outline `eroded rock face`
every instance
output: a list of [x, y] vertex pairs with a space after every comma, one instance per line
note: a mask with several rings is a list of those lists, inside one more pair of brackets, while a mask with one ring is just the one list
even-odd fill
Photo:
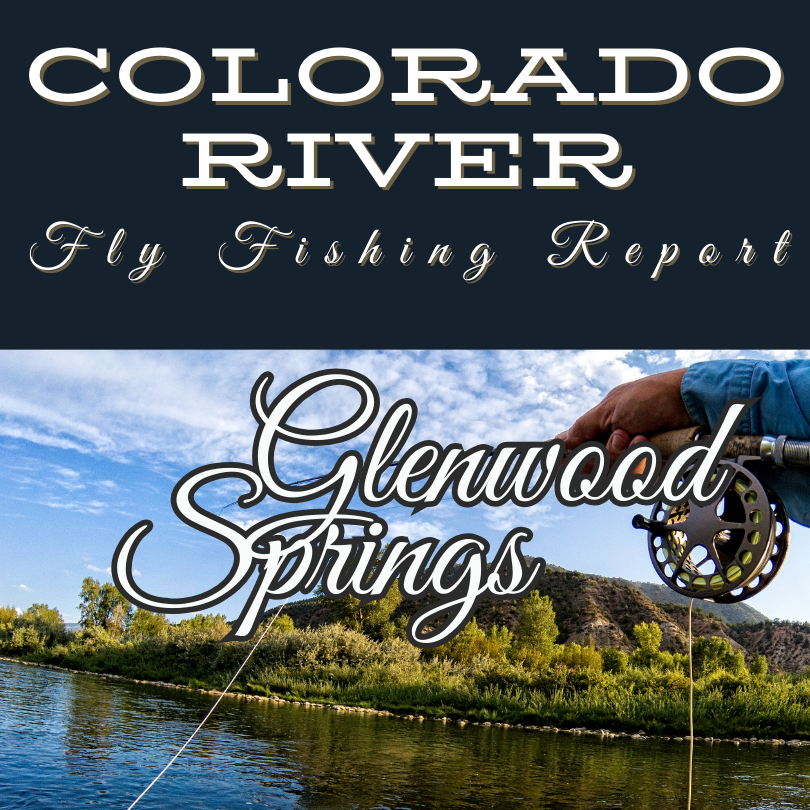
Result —
[[686, 650], [688, 642], [688, 636], [679, 625], [673, 622], [664, 621], [659, 624], [662, 632], [662, 640], [661, 649], [665, 651], [674, 652], [681, 652]]
[[629, 654], [632, 650], [627, 638], [619, 626], [602, 617], [598, 617], [584, 624], [581, 631], [573, 634], [565, 641], [566, 646], [575, 643], [586, 646], [593, 640], [597, 648], [611, 647], [619, 649]]

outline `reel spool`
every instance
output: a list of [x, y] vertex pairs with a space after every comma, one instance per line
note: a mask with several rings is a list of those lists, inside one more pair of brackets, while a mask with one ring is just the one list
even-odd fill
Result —
[[667, 586], [687, 597], [726, 603], [742, 601], [762, 591], [774, 578], [783, 564], [789, 544], [789, 523], [787, 513], [779, 497], [739, 463], [726, 461], [720, 467], [733, 470], [728, 487], [711, 503], [702, 507], [689, 502], [672, 507], [660, 501], [654, 505], [650, 521], [637, 514], [633, 521], [634, 527], [647, 529], [650, 558], [659, 576]]
[[779, 498], [773, 490], [766, 486], [765, 490], [769, 497], [769, 504], [776, 520], [774, 544], [770, 556], [763, 568], [756, 577], [740, 589], [736, 589], [729, 594], [712, 597], [713, 602], [727, 604], [743, 601], [761, 592], [775, 577], [783, 565], [789, 546], [790, 529], [787, 511]]

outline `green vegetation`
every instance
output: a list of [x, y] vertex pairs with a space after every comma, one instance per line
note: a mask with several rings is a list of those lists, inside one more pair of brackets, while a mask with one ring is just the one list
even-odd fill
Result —
[[[406, 713], [528, 725], [576, 726], [677, 735], [688, 733], [689, 656], [660, 650], [662, 631], [656, 622], [637, 622], [631, 630], [639, 645], [630, 655], [613, 648], [597, 649], [593, 642], [560, 646], [552, 601], [533, 592], [524, 599], [514, 632], [495, 623], [485, 632], [474, 619], [451, 641], [435, 650], [419, 651], [402, 638], [403, 622], [390, 619], [400, 599], [398, 592], [381, 608], [370, 611], [348, 602], [334, 604], [330, 622], [315, 628], [296, 629], [290, 616], [280, 615], [233, 688], [256, 695], [279, 695], [290, 699], [370, 707]], [[86, 580], [82, 587], [83, 631], [66, 634], [58, 612], [44, 605], [33, 605], [23, 616], [8, 608], [0, 608], [0, 652], [71, 668], [221, 690], [247, 654], [252, 642], [218, 643], [230, 629], [223, 616], [197, 616], [171, 625], [165, 617], [130, 608], [113, 588]], [[748, 666], [726, 637], [696, 638], [693, 645], [695, 681], [695, 734], [702, 736], [810, 737], [810, 674], [768, 674], [768, 663], [762, 655]]]
[[555, 621], [556, 617], [550, 598], [534, 591], [522, 600], [520, 616], [517, 622], [514, 634], [516, 647], [525, 655], [525, 659], [537, 665], [543, 657], [548, 657], [552, 651], [559, 632]]
[[69, 638], [59, 611], [44, 604], [35, 603], [19, 616], [14, 607], [0, 607], [0, 652], [15, 654], [42, 651], [65, 642]]
[[344, 626], [365, 634], [377, 640], [394, 637], [400, 631], [390, 620], [391, 615], [402, 599], [396, 580], [384, 597], [361, 606], [360, 601], [352, 596], [347, 596], [334, 602], [321, 595], [322, 602], [330, 608], [333, 618]]
[[81, 617], [80, 623], [85, 630], [94, 627], [102, 627], [115, 636], [121, 635], [128, 625], [132, 617], [132, 606], [118, 591], [115, 586], [109, 583], [100, 584], [97, 580], [87, 577], [83, 581], [80, 593], [81, 602], [79, 606]]

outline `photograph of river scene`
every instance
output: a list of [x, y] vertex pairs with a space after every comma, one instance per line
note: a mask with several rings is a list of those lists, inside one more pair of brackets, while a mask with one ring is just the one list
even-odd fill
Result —
[[[233, 810], [252, 806], [296, 810], [569, 810], [810, 810], [810, 617], [806, 573], [810, 568], [810, 474], [800, 466], [810, 438], [810, 351], [635, 351], [487, 352], [0, 352], [0, 809], [101, 807], [125, 810]], [[683, 449], [710, 457], [714, 443], [765, 447], [755, 465], [735, 465], [740, 449], [705, 470], [707, 485], [728, 481], [717, 499], [623, 506], [607, 501], [568, 506], [566, 501], [624, 466], [631, 482]], [[713, 427], [735, 402], [746, 414], [743, 432], [703, 440], [691, 434], [699, 419]], [[580, 445], [596, 455], [576, 484], [561, 482]], [[528, 504], [531, 481], [560, 472], [555, 488]], [[697, 538], [710, 549], [711, 572], [685, 546]], [[413, 420], [398, 445], [385, 428]], [[783, 462], [778, 471], [765, 466], [774, 451]], [[769, 437], [770, 418], [785, 435]], [[656, 485], [670, 468], [654, 468]], [[689, 486], [694, 466], [677, 480]], [[614, 416], [600, 422], [607, 401]], [[640, 465], [634, 447], [649, 454]]]
[[[270, 808], [537, 808], [685, 808], [688, 744], [659, 740], [640, 740], [398, 719], [365, 712], [341, 712], [309, 706], [236, 699], [225, 701], [190, 749], [138, 806], [211, 810], [254, 806]], [[3, 807], [126, 807], [185, 740], [214, 700], [212, 696], [0, 662], [0, 787]], [[725, 810], [810, 807], [810, 752], [803, 747], [697, 742], [693, 806]]]

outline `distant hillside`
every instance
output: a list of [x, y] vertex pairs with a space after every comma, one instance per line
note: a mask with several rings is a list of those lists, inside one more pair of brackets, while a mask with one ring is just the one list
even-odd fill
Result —
[[797, 672], [810, 665], [810, 625], [806, 623], [772, 622], [771, 621], [751, 625], [747, 624], [734, 625], [731, 629], [733, 637], [753, 655], [765, 655], [771, 665], [788, 672]]
[[[725, 605], [711, 602], [701, 601], [700, 606], [703, 611], [717, 616], [729, 624], [748, 622], [756, 623], [769, 621], [768, 617], [749, 605], [742, 603]], [[654, 583], [631, 581], [620, 578], [612, 578], [611, 581], [621, 585], [626, 585], [642, 592], [654, 602], [663, 603], [672, 603], [688, 607], [690, 599], [673, 591], [661, 583]]]
[[[553, 604], [560, 633], [557, 642], [588, 644], [592, 638], [597, 647], [617, 647], [629, 653], [636, 647], [631, 628], [639, 622], [658, 622], [663, 632], [662, 649], [681, 652], [687, 650], [688, 604], [677, 603], [679, 596], [664, 586], [588, 575], [549, 565], [537, 588], [540, 594], [549, 596]], [[706, 602], [693, 608], [693, 635], [698, 636], [727, 638], [735, 649], [741, 649], [749, 663], [755, 655], [765, 654], [772, 668], [788, 671], [798, 671], [810, 665], [810, 626], [773, 623], [756, 610], [745, 605], [721, 606]], [[494, 624], [514, 629], [520, 614], [519, 602], [512, 600], [494, 602], [485, 598], [475, 612], [479, 626], [486, 630]], [[330, 620], [329, 609], [315, 598], [288, 604], [285, 610], [297, 627], [317, 626]], [[402, 601], [392, 618], [415, 613], [426, 603]], [[728, 621], [717, 608], [725, 612], [729, 619], [742, 618], [744, 623]]]

